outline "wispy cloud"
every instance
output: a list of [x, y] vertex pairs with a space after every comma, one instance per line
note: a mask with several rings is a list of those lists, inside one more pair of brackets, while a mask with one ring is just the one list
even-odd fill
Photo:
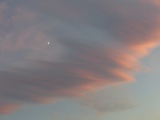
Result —
[[98, 113], [96, 114], [102, 115], [107, 112], [113, 112], [121, 110], [130, 109], [128, 108], [133, 108], [135, 105], [135, 100], [133, 103], [133, 101], [127, 92], [127, 89], [122, 88], [115, 86], [117, 87], [109, 87], [109, 88], [98, 91], [95, 92], [90, 94], [86, 94], [86, 95], [76, 100], [80, 103], [80, 104], [91, 109], [96, 111]]
[[[0, 102], [4, 106], [0, 105], [0, 113], [7, 113], [14, 109], [17, 105], [30, 102], [41, 103], [51, 102], [64, 97], [71, 97], [83, 95], [85, 93], [93, 91], [111, 85], [130, 82], [134, 80], [132, 73], [140, 69], [139, 60], [142, 57], [148, 54], [154, 47], [158, 46], [160, 39], [160, 24], [159, 20], [160, 16], [160, 8], [152, 2], [147, 2], [139, 0], [104, 0], [95, 1], [87, 0], [67, 0], [52, 0], [42, 1], [33, 0], [31, 6], [28, 6], [28, 2], [16, 0], [14, 5], [12, 7], [12, 2], [6, 0], [8, 5], [5, 3], [1, 3], [0, 8], [2, 10], [0, 14], [0, 26], [5, 29], [0, 29], [0, 63], [1, 70], [0, 73]], [[50, 41], [50, 45], [46, 44]]]

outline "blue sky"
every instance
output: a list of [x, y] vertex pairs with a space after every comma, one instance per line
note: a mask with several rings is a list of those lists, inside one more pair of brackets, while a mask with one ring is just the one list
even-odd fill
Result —
[[160, 119], [159, 113], [160, 107], [159, 103], [160, 99], [159, 94], [159, 77], [160, 59], [159, 54], [160, 50], [159, 46], [160, 38], [160, 6], [159, 1], [155, 0], [101, 0], [97, 1], [93, 0], [28, 0], [16, 0], [14, 1], [4, 0], [0, 2], [0, 120], [78, 120], [144, 120], [156, 120]]

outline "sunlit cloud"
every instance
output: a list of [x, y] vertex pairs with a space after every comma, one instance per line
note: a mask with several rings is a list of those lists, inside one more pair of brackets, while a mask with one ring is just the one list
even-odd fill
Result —
[[81, 96], [87, 93], [101, 89], [105, 87], [134, 81], [134, 72], [140, 70], [141, 66], [139, 60], [150, 52], [154, 48], [159, 45], [160, 39], [160, 13], [160, 8], [148, 0], [149, 2], [138, 0], [130, 1], [132, 0], [98, 0], [100, 1], [84, 0], [80, 1], [76, 0], [52, 0], [42, 1], [33, 0], [31, 6], [28, 5], [28, 2], [16, 0], [14, 7], [10, 5], [11, 1], [0, 2], [0, 26], [5, 29], [0, 29], [0, 70], [0, 103], [4, 104], [0, 106], [0, 113], [8, 113], [16, 109], [16, 107], [25, 103], [44, 103], [53, 102], [66, 97], [72, 97]]

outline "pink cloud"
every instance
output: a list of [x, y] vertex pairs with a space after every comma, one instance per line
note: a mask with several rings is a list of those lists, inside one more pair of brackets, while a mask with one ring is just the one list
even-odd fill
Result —
[[[57, 11], [52, 14], [52, 9], [46, 7], [42, 1], [38, 4], [42, 4], [45, 10], [43, 12], [48, 13], [47, 16], [38, 12], [39, 8], [35, 5], [35, 11], [33, 8], [29, 9], [21, 7], [12, 9], [8, 8], [3, 12], [1, 18], [7, 22], [4, 26], [5, 29], [0, 33], [0, 58], [1, 65], [0, 76], [0, 104], [0, 113], [8, 113], [16, 109], [17, 105], [25, 103], [45, 103], [52, 102], [65, 97], [72, 97], [81, 96], [89, 92], [101, 89], [101, 88], [117, 84], [126, 83], [134, 81], [133, 73], [138, 70], [140, 70], [140, 66], [139, 62], [140, 58], [146, 55], [159, 44], [160, 32], [159, 9], [160, 8], [148, 2], [143, 2], [139, 0], [125, 2], [124, 0], [90, 1], [92, 0], [81, 1], [85, 7], [77, 1], [68, 0], [67, 4], [64, 0], [58, 2], [54, 2], [60, 6], [64, 6], [66, 11]], [[51, 41], [51, 46], [47, 45], [47, 41]], [[74, 13], [70, 12], [75, 9]], [[59, 9], [58, 7], [53, 9]]]
[[15, 104], [7, 103], [8, 104], [4, 104], [0, 105], [0, 113], [3, 114], [8, 114], [18, 109], [20, 106], [19, 104]]

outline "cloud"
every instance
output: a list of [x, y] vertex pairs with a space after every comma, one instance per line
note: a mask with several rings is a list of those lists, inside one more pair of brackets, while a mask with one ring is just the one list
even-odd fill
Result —
[[86, 94], [86, 95], [76, 100], [80, 103], [80, 104], [86, 107], [89, 107], [91, 109], [96, 110], [97, 113], [101, 115], [104, 113], [109, 112], [113, 112], [121, 110], [130, 109], [128, 108], [132, 108], [136, 105], [133, 104], [135, 104], [131, 98], [127, 92], [126, 94], [127, 89], [122, 88], [118, 87], [112, 87], [98, 91], [95, 92], [90, 94]]
[[5, 104], [4, 103], [0, 105], [0, 113], [3, 114], [8, 114], [18, 109], [20, 106], [19, 104], [13, 104], [9, 103]]
[[[27, 103], [46, 103], [67, 97], [72, 97], [81, 96], [87, 93], [112, 85], [131, 82], [134, 80], [133, 73], [140, 69], [139, 59], [149, 53], [151, 49], [159, 45], [160, 37], [160, 24], [159, 20], [160, 16], [159, 12], [160, 8], [150, 1], [146, 2], [139, 0], [130, 1], [132, 0], [101, 0], [97, 1], [85, 0], [80, 1], [76, 0], [68, 0], [67, 2], [63, 0], [52, 0], [42, 1], [33, 0], [31, 6], [29, 6], [30, 2], [16, 0], [14, 4], [10, 1], [6, 1], [6, 3], [1, 2], [0, 24], [4, 29], [0, 31], [0, 70], [0, 103], [4, 104], [0, 106], [0, 113], [7, 113], [15, 109], [17, 105]], [[46, 44], [50, 41], [50, 45]], [[116, 100], [113, 104], [117, 104]]]

